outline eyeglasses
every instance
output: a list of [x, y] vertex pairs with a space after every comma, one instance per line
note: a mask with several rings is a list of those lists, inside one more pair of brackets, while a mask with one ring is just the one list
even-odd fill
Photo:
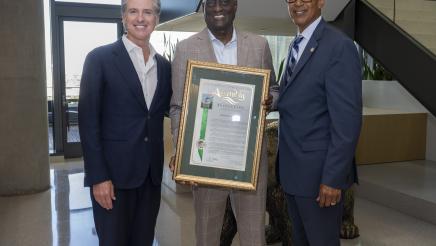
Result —
[[205, 3], [206, 6], [209, 7], [215, 7], [219, 1], [220, 6], [224, 6], [225, 7], [230, 5], [230, 3], [234, 0], [206, 0]]
[[[285, 2], [289, 4], [290, 3], [292, 4], [298, 1], [296, 0], [285, 0]], [[304, 3], [308, 3], [312, 2], [312, 0], [299, 0]]]

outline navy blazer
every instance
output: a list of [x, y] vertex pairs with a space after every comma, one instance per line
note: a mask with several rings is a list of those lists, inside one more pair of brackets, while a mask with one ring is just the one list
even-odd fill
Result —
[[121, 39], [114, 43], [96, 48], [87, 55], [85, 62], [81, 81], [79, 103], [79, 128], [83, 152], [85, 172], [85, 185], [90, 186], [110, 179], [116, 188], [126, 189], [139, 187], [151, 172], [152, 181], [156, 186], [161, 183], [162, 178], [164, 151], [163, 138], [163, 124], [164, 116], [169, 108], [169, 104], [172, 93], [171, 84], [171, 67], [169, 62], [160, 55], [156, 55], [158, 83], [151, 105], [147, 107], [138, 75]]
[[294, 70], [290, 79], [285, 86], [283, 80], [281, 84], [280, 93], [277, 106], [280, 114], [278, 163], [280, 182], [285, 192], [292, 195], [308, 197], [318, 197], [320, 183], [334, 188], [345, 189], [357, 180], [356, 166], [353, 160], [361, 126], [362, 114], [362, 89], [361, 66], [356, 47], [351, 39], [322, 20], [315, 30]]

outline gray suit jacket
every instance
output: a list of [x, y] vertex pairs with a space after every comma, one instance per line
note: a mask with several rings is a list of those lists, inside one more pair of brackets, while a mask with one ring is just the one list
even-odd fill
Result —
[[[186, 75], [187, 59], [210, 62], [217, 62], [207, 28], [204, 30], [178, 43], [175, 54], [175, 58], [172, 64], [172, 81], [173, 95], [171, 101], [170, 111], [171, 123], [171, 128], [173, 136], [174, 146], [176, 145], [183, 97], [184, 86]], [[237, 65], [241, 66], [265, 69], [271, 69], [270, 85], [275, 84], [275, 76], [270, 49], [266, 39], [260, 36], [245, 32], [236, 30], [237, 40]]]

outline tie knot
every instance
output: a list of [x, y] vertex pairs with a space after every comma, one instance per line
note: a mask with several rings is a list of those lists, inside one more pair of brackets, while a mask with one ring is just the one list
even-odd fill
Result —
[[299, 36], [295, 37], [293, 44], [293, 47], [295, 47], [299, 45], [303, 39], [304, 37], [301, 35], [297, 35]]

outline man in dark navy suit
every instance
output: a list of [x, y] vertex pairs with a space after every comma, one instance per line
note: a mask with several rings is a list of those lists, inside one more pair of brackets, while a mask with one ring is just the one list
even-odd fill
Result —
[[293, 238], [295, 245], [327, 246], [340, 245], [339, 238], [343, 203], [342, 194], [357, 179], [356, 170], [353, 158], [361, 127], [362, 109], [361, 80], [361, 67], [356, 48], [352, 40], [326, 23], [321, 16], [321, 10], [324, 5], [325, 0], [285, 0], [292, 20], [298, 28], [298, 34], [290, 46], [286, 69], [280, 83], [280, 93], [277, 106], [280, 114], [278, 167], [281, 184], [286, 194], [289, 212], [293, 225]]
[[171, 86], [170, 63], [157, 53], [149, 42], [150, 36], [159, 20], [160, 8], [160, 0], [122, 0], [122, 17], [126, 34], [117, 42], [97, 48], [90, 52], [85, 61], [81, 83], [79, 105], [79, 124], [85, 167], [85, 185], [91, 187], [91, 194], [95, 223], [100, 245], [115, 246], [152, 245], [156, 221], [160, 203], [163, 162], [163, 124], [164, 114], [168, 109], [172, 91]]

